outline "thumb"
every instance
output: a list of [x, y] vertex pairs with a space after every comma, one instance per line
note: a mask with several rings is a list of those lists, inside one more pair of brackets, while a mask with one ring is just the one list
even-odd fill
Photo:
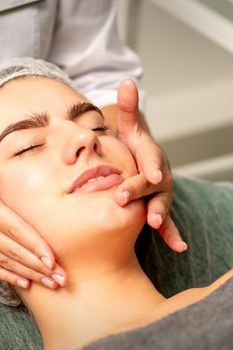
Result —
[[129, 79], [121, 80], [118, 90], [118, 104], [119, 112], [118, 116], [117, 129], [119, 136], [127, 134], [139, 125], [140, 120], [139, 116], [138, 103], [138, 91], [136, 85], [133, 80]]

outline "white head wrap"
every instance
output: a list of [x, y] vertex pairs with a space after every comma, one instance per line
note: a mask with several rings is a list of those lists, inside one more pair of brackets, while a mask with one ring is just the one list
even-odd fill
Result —
[[36, 76], [47, 77], [57, 79], [61, 81], [75, 89], [77, 89], [74, 82], [70, 79], [68, 75], [64, 72], [57, 66], [49, 62], [42, 60], [36, 59], [29, 57], [22, 57], [18, 58], [13, 58], [6, 61], [0, 63], [0, 87], [6, 83], [18, 77], [28, 76], [32, 75]]

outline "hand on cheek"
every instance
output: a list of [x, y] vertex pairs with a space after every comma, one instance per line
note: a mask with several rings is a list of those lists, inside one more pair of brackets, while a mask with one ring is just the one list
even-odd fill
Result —
[[116, 202], [121, 206], [125, 206], [130, 202], [139, 198], [150, 195], [150, 199], [147, 203], [147, 220], [149, 225], [158, 230], [163, 239], [171, 249], [178, 252], [182, 252], [187, 249], [187, 245], [182, 239], [170, 215], [170, 211], [172, 200], [172, 176], [167, 156], [159, 146], [153, 139], [147, 130], [145, 124], [138, 108], [138, 92], [136, 86], [132, 80], [127, 79], [121, 82], [118, 92], [118, 103], [119, 111], [117, 127], [117, 136], [128, 148], [131, 152], [136, 162], [138, 170], [138, 174], [127, 179], [117, 188], [115, 195]]

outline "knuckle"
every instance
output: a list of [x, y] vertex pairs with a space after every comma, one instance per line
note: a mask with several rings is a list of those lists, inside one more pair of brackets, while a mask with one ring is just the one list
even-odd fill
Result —
[[12, 268], [12, 262], [10, 262], [10, 260], [6, 257], [0, 257], [0, 265], [4, 268], [8, 270], [11, 270]]
[[147, 192], [150, 193], [154, 193], [154, 188], [155, 186], [149, 182], [148, 181], [144, 181], [143, 185], [143, 189], [147, 194]]
[[16, 248], [12, 248], [8, 250], [8, 255], [12, 258], [16, 260], [19, 260], [19, 253], [17, 248], [15, 247]]
[[5, 263], [3, 262], [5, 262], [7, 258], [5, 256], [1, 255], [0, 256], [0, 265], [3, 266], [1, 265]]
[[142, 190], [143, 190], [147, 191], [153, 189], [151, 188], [155, 186], [147, 180], [143, 172], [140, 172], [139, 177], [140, 181], [139, 186], [141, 189]]
[[18, 228], [14, 227], [11, 227], [7, 229], [6, 232], [7, 236], [15, 240], [17, 240], [18, 236], [19, 236], [19, 232]]

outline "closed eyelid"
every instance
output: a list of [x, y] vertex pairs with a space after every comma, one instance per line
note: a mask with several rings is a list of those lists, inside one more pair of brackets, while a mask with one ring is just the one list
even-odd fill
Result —
[[[26, 119], [15, 122], [6, 127], [0, 135], [0, 142], [8, 135], [13, 132], [21, 130], [39, 128], [49, 126], [49, 114], [46, 112], [39, 113], [38, 112], [34, 113], [31, 113], [31, 117]], [[96, 111], [104, 120], [104, 117], [100, 109], [92, 104], [88, 102], [76, 102], [71, 105], [71, 106], [67, 108], [67, 119], [72, 121], [77, 118], [83, 114], [88, 112], [91, 111]]]

